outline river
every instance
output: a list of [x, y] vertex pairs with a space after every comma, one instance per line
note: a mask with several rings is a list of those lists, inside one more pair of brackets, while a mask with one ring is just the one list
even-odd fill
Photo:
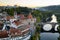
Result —
[[40, 40], [58, 40], [59, 34], [60, 33], [51, 33], [47, 32], [49, 33], [40, 33]]

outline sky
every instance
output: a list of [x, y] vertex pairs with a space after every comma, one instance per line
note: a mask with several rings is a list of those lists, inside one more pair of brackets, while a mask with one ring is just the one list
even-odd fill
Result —
[[60, 0], [0, 0], [0, 6], [4, 6], [9, 5], [11, 6], [16, 5], [27, 7], [40, 7], [53, 5], [60, 5]]

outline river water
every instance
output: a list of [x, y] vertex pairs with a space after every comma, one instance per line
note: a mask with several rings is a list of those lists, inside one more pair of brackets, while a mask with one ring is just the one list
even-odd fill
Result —
[[60, 33], [40, 33], [40, 40], [58, 40], [59, 34]]

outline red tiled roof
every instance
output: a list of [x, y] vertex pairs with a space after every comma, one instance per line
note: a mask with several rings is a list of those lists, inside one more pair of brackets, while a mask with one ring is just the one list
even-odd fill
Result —
[[4, 31], [0, 31], [0, 38], [4, 38], [8, 37], [8, 34], [6, 30], [2, 30]]
[[14, 18], [14, 16], [7, 16], [6, 19], [9, 20]]
[[31, 13], [28, 13], [30, 14], [26, 17], [29, 19], [33, 18], [32, 17]]
[[9, 20], [10, 20], [10, 16], [7, 16], [6, 19]]
[[22, 14], [20, 14], [20, 18], [23, 19], [26, 17]]
[[20, 19], [24, 20], [23, 19], [25, 18], [24, 14], [18, 14], [16, 15], [20, 17]]
[[16, 28], [11, 28], [10, 30], [10, 34], [13, 36], [12, 34], [14, 34], [14, 37], [16, 32], [18, 36], [19, 35], [23, 35], [28, 32], [29, 32], [29, 27], [31, 26], [27, 25], [24, 25], [26, 26], [23, 26], [19, 28], [15, 29]]
[[14, 22], [17, 26], [21, 24], [21, 22], [16, 20]]
[[21, 35], [21, 31], [19, 29], [11, 28], [10, 31], [11, 36], [17, 36]]
[[12, 28], [10, 30], [11, 33], [15, 33], [16, 32], [20, 33], [22, 32], [18, 29]]

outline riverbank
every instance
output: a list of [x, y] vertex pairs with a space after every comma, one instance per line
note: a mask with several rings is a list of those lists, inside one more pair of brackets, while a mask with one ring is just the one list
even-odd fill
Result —
[[34, 35], [33, 34], [29, 40], [40, 40], [40, 27], [36, 24], [35, 23], [36, 29]]

